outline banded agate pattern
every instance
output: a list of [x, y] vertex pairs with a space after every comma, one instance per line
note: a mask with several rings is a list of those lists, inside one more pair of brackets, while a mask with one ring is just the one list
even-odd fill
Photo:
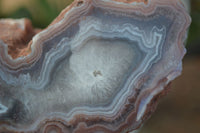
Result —
[[[72, 4], [61, 12], [61, 13], [47, 28], [40, 32], [33, 29], [35, 35], [29, 43], [23, 47], [18, 48], [18, 55], [13, 55], [8, 50], [11, 42], [7, 42], [4, 36], [0, 35], [0, 124], [0, 131], [6, 132], [33, 132], [50, 133], [55, 132], [70, 133], [74, 132], [79, 133], [123, 133], [135, 130], [146, 120], [155, 109], [159, 97], [167, 92], [170, 82], [175, 78], [180, 75], [182, 68], [182, 59], [186, 51], [183, 44], [186, 37], [186, 31], [190, 23], [190, 18], [179, 0], [165, 0], [161, 1], [157, 0], [142, 1], [130, 0], [75, 0]], [[22, 26], [18, 26], [22, 31], [26, 29]], [[10, 28], [11, 31], [17, 28]], [[13, 22], [20, 20], [12, 20]], [[12, 27], [16, 25], [8, 25]]]

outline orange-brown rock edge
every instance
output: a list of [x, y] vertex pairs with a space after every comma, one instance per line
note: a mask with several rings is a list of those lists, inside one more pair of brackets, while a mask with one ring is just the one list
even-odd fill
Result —
[[22, 56], [27, 56], [31, 51], [30, 47], [28, 47], [28, 44], [31, 40], [34, 35], [40, 31], [39, 29], [35, 29], [33, 28], [31, 23], [30, 20], [26, 19], [1, 19], [0, 22], [0, 39], [3, 40], [4, 43], [8, 45], [8, 54], [14, 59], [15, 59]]

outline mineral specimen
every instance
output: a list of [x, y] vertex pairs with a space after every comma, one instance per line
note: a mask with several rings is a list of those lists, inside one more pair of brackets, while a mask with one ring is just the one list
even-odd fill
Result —
[[125, 133], [137, 129], [151, 114], [155, 109], [159, 97], [167, 92], [170, 82], [181, 73], [182, 67], [182, 59], [186, 51], [183, 44], [186, 37], [186, 32], [190, 22], [190, 18], [179, 0], [76, 0], [68, 7], [45, 29], [38, 33], [38, 31], [33, 29], [27, 20], [0, 20], [0, 132], [23, 132], [52, 133], [56, 132], [69, 133]]

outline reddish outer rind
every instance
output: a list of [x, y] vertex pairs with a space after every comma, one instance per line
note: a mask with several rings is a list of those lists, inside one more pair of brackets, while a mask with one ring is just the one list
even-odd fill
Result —
[[[49, 25], [52, 25], [58, 22], [63, 19], [66, 13], [67, 12], [73, 8], [73, 7], [77, 6], [81, 6], [81, 3], [82, 5], [84, 1], [82, 0], [75, 0], [75, 1], [60, 13], [60, 15]], [[139, 2], [137, 3], [142, 2], [146, 4], [148, 1], [149, 0], [112, 0], [115, 1], [127, 3]], [[90, 1], [91, 4], [91, 0], [87, 0]]]
[[[25, 19], [24, 22], [24, 30], [20, 28], [19, 28], [17, 24], [14, 24], [12, 25], [8, 23], [0, 24], [0, 39], [3, 40], [4, 43], [8, 45], [8, 54], [14, 59], [15, 59], [22, 56], [26, 56], [31, 52], [30, 48], [26, 47], [28, 46], [28, 44], [34, 35], [40, 31], [41, 30], [35, 29], [37, 30], [33, 29], [31, 22], [29, 21], [31, 20]], [[14, 18], [13, 20], [8, 20], [15, 22]]]

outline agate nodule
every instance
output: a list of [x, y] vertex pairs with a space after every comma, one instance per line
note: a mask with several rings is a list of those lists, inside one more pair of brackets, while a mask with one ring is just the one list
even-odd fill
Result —
[[[159, 97], [167, 92], [170, 82], [175, 78], [180, 75], [182, 68], [182, 59], [186, 51], [183, 44], [186, 37], [187, 29], [190, 23], [190, 18], [179, 0], [76, 0], [68, 7], [44, 30], [38, 33], [33, 29], [26, 31], [26, 23], [18, 20], [12, 20], [12, 23], [7, 22], [11, 28], [7, 28], [4, 32], [12, 32], [13, 26], [16, 33], [13, 40], [11, 33], [11, 41], [7, 41], [3, 35], [5, 33], [0, 31], [0, 118], [0, 132], [25, 132], [50, 133], [54, 132], [71, 133], [125, 133], [137, 129], [151, 114], [155, 109]], [[0, 26], [1, 29], [6, 26]], [[31, 40], [29, 38], [35, 35]]]

